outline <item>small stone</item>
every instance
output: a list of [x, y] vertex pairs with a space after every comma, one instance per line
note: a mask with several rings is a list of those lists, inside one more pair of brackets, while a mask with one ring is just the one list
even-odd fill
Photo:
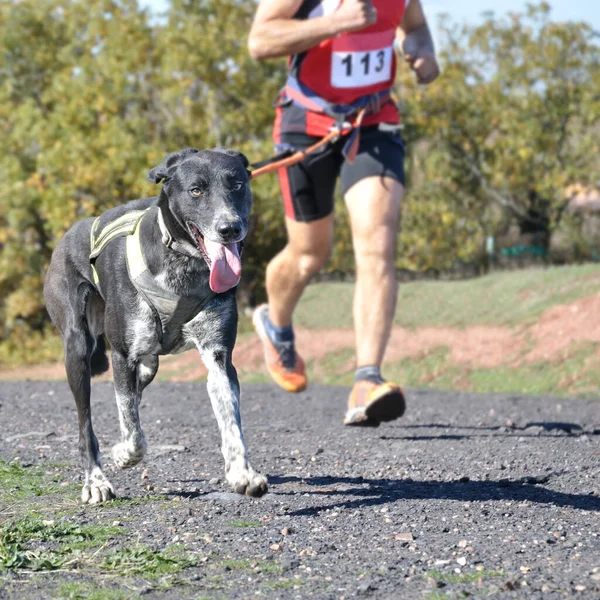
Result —
[[588, 588], [584, 585], [578, 584], [579, 585], [575, 585], [574, 588], [577, 591], [584, 591]]
[[456, 561], [459, 565], [464, 566], [466, 565], [467, 561], [466, 557], [462, 556], [457, 558]]
[[111, 523], [113, 524], [111, 525], [116, 527], [121, 525], [121, 521], [117, 520], [115, 520]]
[[394, 539], [397, 541], [402, 541], [409, 542], [414, 540], [414, 538], [411, 532], [401, 532], [394, 535]]
[[600, 572], [595, 572], [597, 573], [592, 573], [590, 577], [591, 577], [592, 580], [596, 581], [600, 581]]
[[290, 535], [291, 531], [291, 529], [287, 527], [286, 527], [281, 530], [281, 535], [286, 536]]
[[522, 566], [521, 565], [520, 570], [523, 573], [527, 573], [531, 571], [531, 569], [530, 567]]
[[66, 487], [70, 485], [70, 483], [66, 481], [65, 482], [61, 482], [60, 486], [62, 487]]
[[147, 470], [144, 470], [141, 474], [141, 479], [148, 479], [149, 476]]
[[46, 526], [50, 526], [54, 525], [55, 521], [53, 520], [43, 520], [42, 523]]
[[460, 540], [458, 543], [458, 547], [461, 548], [466, 548], [466, 547], [468, 544], [467, 540]]
[[218, 485], [219, 483], [219, 479], [217, 478], [211, 478], [208, 483], [211, 485]]
[[275, 543], [270, 546], [270, 549], [274, 551], [280, 551], [281, 549], [281, 544]]

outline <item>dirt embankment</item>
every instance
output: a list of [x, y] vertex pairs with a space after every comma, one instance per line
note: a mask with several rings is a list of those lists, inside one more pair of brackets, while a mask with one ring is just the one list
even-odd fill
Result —
[[[513, 328], [497, 326], [474, 325], [461, 329], [449, 327], [424, 327], [411, 330], [400, 327], [393, 327], [386, 356], [386, 362], [394, 362], [407, 358], [422, 356], [441, 346], [450, 348], [452, 361], [456, 364], [476, 368], [492, 368], [500, 366], [518, 367], [523, 364], [539, 361], [550, 361], [563, 359], [573, 345], [582, 342], [600, 343], [600, 293], [570, 303], [553, 307], [547, 311], [532, 325]], [[317, 332], [306, 329], [297, 329], [297, 346], [306, 362], [313, 361], [317, 363], [331, 353], [354, 347], [354, 332], [349, 329], [328, 329]], [[173, 381], [193, 381], [205, 375], [206, 370], [195, 352], [162, 358], [161, 373], [163, 378]], [[244, 336], [239, 341], [234, 352], [234, 363], [240, 372], [264, 371], [262, 348], [257, 336]], [[63, 364], [53, 364], [0, 372], [0, 379], [25, 379], [48, 380], [63, 379], [65, 375]], [[347, 367], [351, 368], [353, 359], [349, 357]]]

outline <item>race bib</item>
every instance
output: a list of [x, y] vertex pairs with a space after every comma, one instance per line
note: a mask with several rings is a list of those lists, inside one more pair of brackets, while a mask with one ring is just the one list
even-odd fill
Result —
[[346, 34], [334, 39], [332, 46], [331, 85], [336, 88], [356, 88], [365, 87], [384, 82], [389, 81], [392, 74], [393, 51], [394, 29], [389, 31], [365, 34]]

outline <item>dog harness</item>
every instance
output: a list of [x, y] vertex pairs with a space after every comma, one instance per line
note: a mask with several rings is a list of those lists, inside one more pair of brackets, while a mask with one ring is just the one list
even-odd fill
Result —
[[[217, 294], [209, 289], [206, 294], [198, 296], [182, 296], [160, 287], [148, 269], [143, 253], [140, 238], [140, 228], [143, 218], [151, 211], [157, 211], [160, 224], [160, 207], [151, 207], [145, 210], [130, 211], [108, 223], [97, 233], [100, 217], [96, 218], [90, 231], [90, 245], [91, 251], [89, 257], [94, 281], [101, 294], [100, 279], [94, 262], [109, 243], [120, 237], [126, 236], [126, 260], [129, 277], [133, 285], [152, 311], [162, 353], [168, 354], [180, 343], [182, 335], [182, 327], [204, 308]], [[173, 247], [177, 244], [170, 235], [163, 229], [163, 242], [168, 247], [187, 255], [189, 254]]]

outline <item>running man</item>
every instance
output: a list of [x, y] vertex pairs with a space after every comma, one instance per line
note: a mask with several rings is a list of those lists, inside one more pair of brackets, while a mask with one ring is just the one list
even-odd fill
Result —
[[361, 119], [359, 128], [296, 165], [279, 171], [288, 238], [287, 246], [268, 263], [266, 278], [268, 303], [257, 308], [252, 320], [264, 347], [267, 367], [275, 382], [290, 393], [305, 389], [307, 381], [304, 362], [295, 349], [292, 313], [311, 277], [320, 271], [327, 261], [332, 248], [334, 221], [334, 189], [338, 176], [350, 219], [356, 266], [356, 282], [353, 307], [357, 367], [344, 424], [375, 426], [402, 416], [406, 407], [401, 387], [384, 379], [380, 370], [394, 316], [397, 294], [395, 263], [401, 201], [404, 190], [404, 144], [398, 132], [399, 113], [390, 95], [396, 72], [396, 46], [422, 85], [431, 83], [439, 74], [433, 43], [420, 0], [260, 0], [247, 43], [252, 57], [259, 60], [287, 56], [289, 69], [286, 85], [277, 104], [273, 138], [279, 150], [307, 148], [328, 133], [332, 126]]

